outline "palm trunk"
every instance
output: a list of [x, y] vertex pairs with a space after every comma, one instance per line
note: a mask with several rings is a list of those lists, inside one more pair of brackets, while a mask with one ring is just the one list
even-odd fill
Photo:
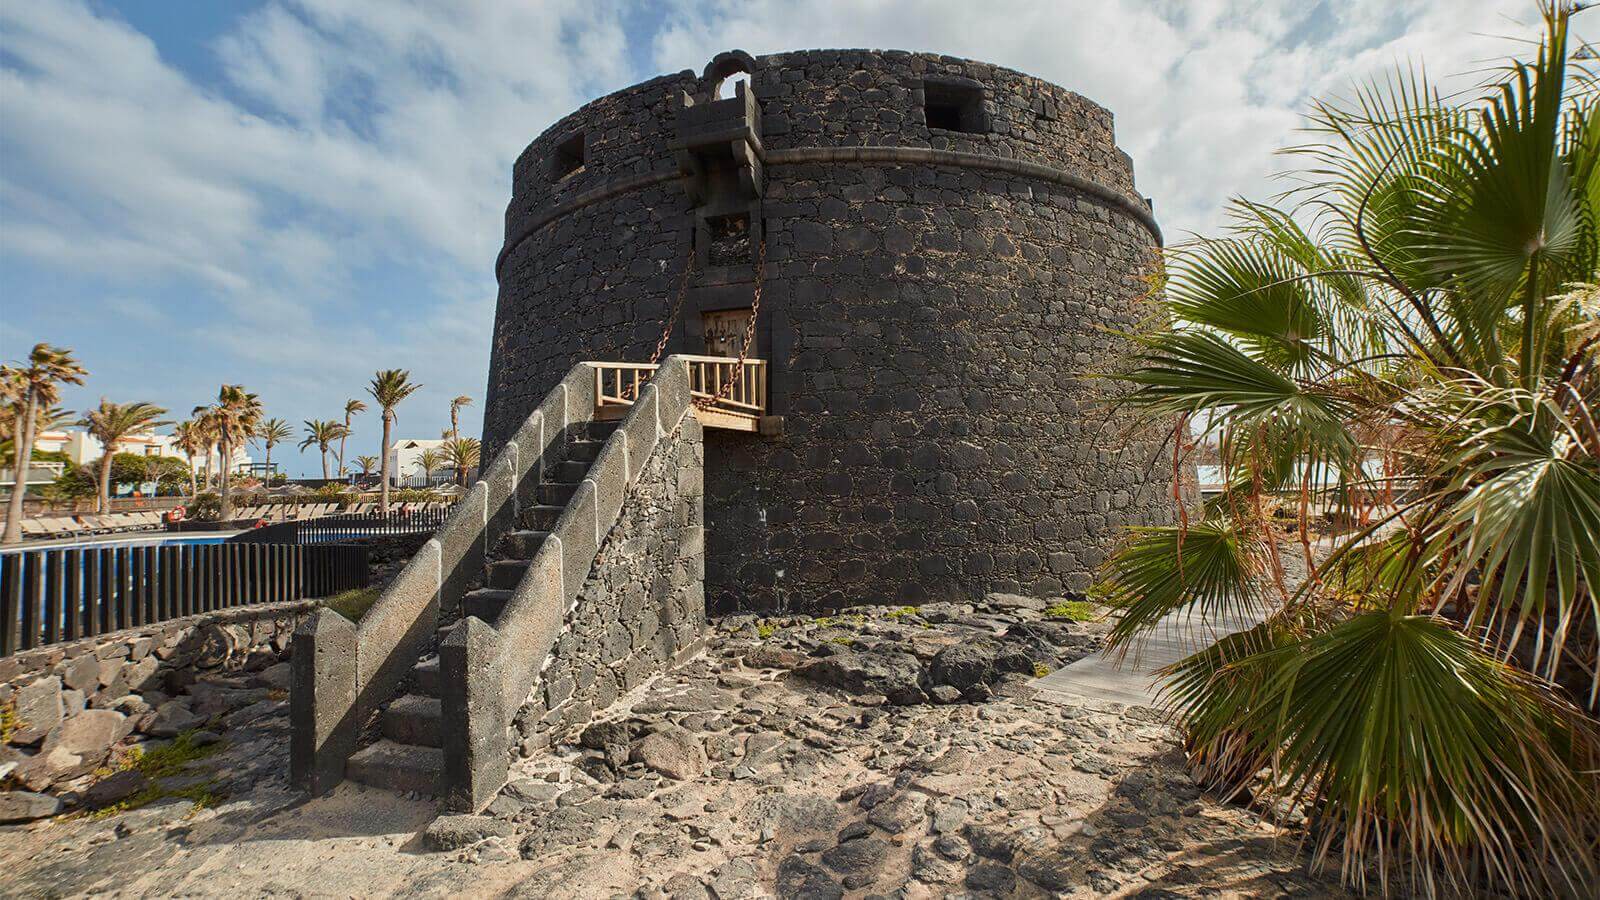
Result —
[[[347, 435], [340, 438], [339, 447], [337, 457], [337, 473], [342, 479], [346, 475], [345, 460], [345, 447]], [[349, 419], [347, 415], [345, 422], [345, 426], [347, 433], [349, 428]]]
[[219, 472], [220, 497], [219, 520], [226, 521], [231, 519], [233, 512], [231, 500], [228, 462], [231, 458], [231, 444], [225, 440], [219, 443]]
[[14, 483], [8, 505], [8, 512], [3, 537], [0, 537], [0, 543], [7, 544], [21, 543], [22, 537], [21, 527], [26, 489], [27, 470], [31, 459], [35, 420], [37, 412], [37, 391], [30, 387], [25, 415], [19, 425], [14, 455]]
[[321, 457], [322, 475], [325, 482], [330, 480], [328, 461], [328, 452], [325, 447], [321, 453]]
[[272, 477], [271, 460], [271, 450], [272, 444], [268, 443], [265, 449], [265, 466], [266, 478], [269, 485]]
[[102, 515], [109, 514], [109, 502], [110, 476], [112, 465], [112, 453], [109, 447], [102, 457], [99, 467], [97, 503], [97, 513]]
[[386, 409], [383, 414], [383, 423], [381, 443], [381, 462], [380, 511], [386, 515], [389, 509], [390, 477], [390, 451], [389, 446], [391, 438], [391, 412]]

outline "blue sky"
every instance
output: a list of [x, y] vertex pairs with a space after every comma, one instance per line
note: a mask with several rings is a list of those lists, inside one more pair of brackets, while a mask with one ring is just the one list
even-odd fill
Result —
[[[1425, 59], [1431, 73], [1472, 71], [1512, 51], [1534, 20], [1533, 0], [1342, 0], [1335, 2], [1188, 0], [946, 0], [671, 2], [572, 0], [426, 3], [407, 0], [127, 0], [0, 0], [0, 359], [17, 359], [39, 339], [74, 348], [92, 375], [65, 400], [74, 410], [108, 398], [152, 401], [181, 414], [210, 399], [224, 380], [260, 392], [270, 414], [292, 421], [335, 417], [378, 368], [405, 367], [426, 387], [400, 408], [400, 434], [432, 438], [447, 424], [448, 398], [467, 393], [481, 405], [495, 297], [493, 272], [512, 160], [550, 122], [592, 97], [664, 71], [700, 68], [716, 52], [736, 46], [755, 53], [810, 47], [887, 47], [939, 51], [1003, 63], [1075, 89], [1114, 110], [1118, 136], [1170, 237], [1213, 228], [1230, 194], [1269, 195], [1274, 149], [1291, 142], [1307, 97], [1336, 93], [1401, 61]], [[357, 420], [352, 453], [376, 452], [380, 423], [371, 414]], [[290, 455], [290, 471], [316, 471], [316, 454]], [[1594, 34], [1598, 12], [1580, 18], [1580, 34]], [[476, 434], [481, 410], [475, 405], [464, 428]]]

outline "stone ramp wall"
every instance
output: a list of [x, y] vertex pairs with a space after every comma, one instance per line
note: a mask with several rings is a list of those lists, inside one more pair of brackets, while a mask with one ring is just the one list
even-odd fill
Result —
[[607, 704], [621, 686], [663, 669], [692, 648], [703, 621], [703, 433], [693, 414], [687, 364], [679, 356], [668, 357], [641, 392], [588, 470], [493, 625], [469, 615], [456, 624], [439, 647], [443, 770], [439, 784], [443, 807], [474, 812], [485, 807], [505, 783], [512, 748], [532, 748], [585, 722], [600, 700]]
[[677, 434], [662, 439], [626, 496], [618, 521], [602, 541], [595, 564], [563, 622], [562, 633], [544, 664], [536, 687], [514, 718], [516, 746], [523, 756], [566, 739], [619, 696], [696, 652], [702, 646], [705, 624], [702, 490], [704, 449], [700, 423], [688, 415]]

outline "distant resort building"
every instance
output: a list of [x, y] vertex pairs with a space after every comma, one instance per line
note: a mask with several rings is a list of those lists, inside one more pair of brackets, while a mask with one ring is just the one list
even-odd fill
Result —
[[[35, 439], [34, 451], [45, 453], [60, 453], [75, 466], [86, 466], [98, 460], [105, 452], [102, 443], [87, 431], [72, 429], [52, 429], [41, 432]], [[181, 460], [197, 471], [208, 468], [213, 472], [219, 469], [220, 452], [213, 448], [207, 457], [198, 456], [191, 458], [178, 447], [172, 435], [147, 432], [128, 436], [119, 442], [117, 452], [150, 457], [163, 457]], [[32, 489], [53, 483], [64, 471], [66, 464], [60, 461], [33, 460], [30, 464], [25, 483]], [[249, 471], [253, 465], [253, 460], [247, 448], [239, 448], [233, 452], [229, 472]], [[16, 479], [9, 465], [0, 469], [0, 495], [9, 494]]]
[[455, 473], [442, 466], [430, 472], [426, 471], [422, 463], [422, 456], [425, 451], [432, 450], [442, 453], [446, 441], [442, 439], [399, 439], [392, 445], [389, 456], [389, 469], [396, 484], [407, 487], [423, 488], [437, 483], [450, 481]]

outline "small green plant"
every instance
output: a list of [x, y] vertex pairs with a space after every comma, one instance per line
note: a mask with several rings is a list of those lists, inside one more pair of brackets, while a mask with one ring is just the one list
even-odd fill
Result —
[[328, 598], [324, 602], [326, 606], [353, 622], [359, 622], [379, 597], [381, 593], [377, 587], [368, 587], [348, 590]]
[[848, 647], [853, 645], [856, 639], [846, 636], [837, 636], [830, 639], [832, 643]]
[[1045, 611], [1046, 617], [1082, 622], [1093, 621], [1096, 617], [1093, 604], [1087, 601], [1079, 600], [1069, 600], [1048, 607]]
[[887, 615], [891, 618], [901, 618], [907, 616], [912, 616], [920, 614], [920, 607], [916, 606], [904, 606], [891, 611]]
[[763, 640], [769, 638], [776, 633], [777, 629], [775, 625], [766, 622], [762, 622], [757, 625], [757, 633], [759, 638]]
[[97, 778], [105, 778], [123, 771], [137, 770], [153, 782], [131, 796], [94, 812], [92, 818], [103, 818], [142, 807], [162, 799], [175, 798], [189, 800], [197, 810], [214, 806], [221, 798], [214, 779], [183, 787], [164, 787], [155, 781], [180, 774], [190, 763], [214, 754], [225, 746], [220, 740], [205, 744], [196, 743], [196, 730], [182, 732], [170, 743], [147, 752], [138, 747], [130, 748], [119, 753], [111, 766], [97, 769], [94, 773]]
[[23, 721], [17, 713], [14, 700], [9, 700], [0, 705], [0, 745], [8, 744], [14, 732], [26, 726], [27, 723]]
[[833, 624], [835, 620], [829, 616], [820, 616], [813, 619], [813, 624], [819, 627], [827, 627]]
[[1035, 678], [1041, 678], [1049, 674], [1051, 670], [1048, 666], [1042, 663], [1035, 662], [1033, 668], [1033, 674]]

